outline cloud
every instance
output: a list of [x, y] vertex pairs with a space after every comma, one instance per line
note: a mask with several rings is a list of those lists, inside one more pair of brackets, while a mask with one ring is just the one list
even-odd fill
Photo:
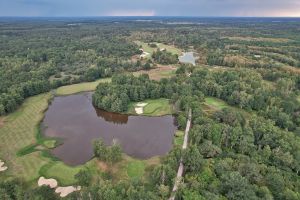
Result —
[[5, 16], [105, 16], [109, 15], [116, 16], [127, 16], [131, 15], [148, 16], [156, 15], [163, 16], [246, 16], [300, 16], [300, 0], [109, 0], [111, 1], [103, 0], [0, 0], [0, 15]]
[[153, 10], [118, 10], [110, 12], [104, 15], [111, 16], [155, 16], [155, 11]]

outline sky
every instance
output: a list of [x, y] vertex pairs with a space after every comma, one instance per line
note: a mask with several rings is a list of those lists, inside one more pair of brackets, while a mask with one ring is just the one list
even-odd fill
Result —
[[0, 0], [0, 16], [32, 16], [57, 17], [62, 16], [66, 17], [79, 16], [217, 16], [265, 17], [300, 17], [300, 0]]

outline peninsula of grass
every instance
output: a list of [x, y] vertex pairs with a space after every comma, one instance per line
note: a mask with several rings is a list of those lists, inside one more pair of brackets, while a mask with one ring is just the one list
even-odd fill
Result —
[[59, 87], [56, 91], [56, 95], [61, 95], [61, 96], [65, 95], [69, 95], [78, 93], [82, 92], [93, 91], [95, 90], [99, 83], [110, 82], [111, 80], [111, 78], [104, 78], [93, 82], [89, 82], [81, 83], [70, 85]]
[[[147, 104], [143, 109], [143, 114], [141, 115], [148, 116], [161, 116], [168, 115], [173, 113], [172, 109], [172, 105], [170, 104], [169, 100], [164, 98], [159, 98], [161, 99], [150, 99], [142, 101], [142, 103], [147, 103]], [[135, 109], [137, 102], [133, 102], [129, 104], [128, 113], [130, 114], [136, 114]]]

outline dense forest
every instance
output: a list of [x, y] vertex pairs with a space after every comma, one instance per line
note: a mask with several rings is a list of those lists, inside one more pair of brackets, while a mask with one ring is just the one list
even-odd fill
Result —
[[[180, 145], [175, 145], [169, 153], [161, 159], [160, 164], [149, 169], [146, 178], [141, 179], [114, 181], [108, 172], [95, 177], [88, 171], [80, 171], [75, 177], [82, 190], [72, 194], [65, 199], [93, 199], [110, 200], [125, 199], [132, 200], [143, 199], [147, 200], [168, 199], [171, 194], [179, 163], [182, 159], [184, 166], [184, 175], [176, 195], [176, 200], [264, 200], [300, 200], [300, 38], [299, 31], [300, 21], [284, 19], [276, 24], [270, 19], [239, 19], [165, 18], [144, 22], [132, 18], [112, 19], [83, 19], [76, 21], [54, 21], [32, 20], [0, 21], [0, 115], [5, 115], [14, 111], [22, 104], [27, 97], [50, 91], [60, 86], [95, 80], [105, 77], [111, 77], [111, 82], [98, 84], [92, 100], [94, 106], [107, 111], [126, 113], [130, 103], [152, 99], [167, 98], [174, 107], [178, 128], [184, 131], [188, 115], [188, 109], [192, 109], [192, 126], [187, 150], [182, 150]], [[29, 199], [60, 199], [47, 187], [34, 188], [31, 184], [21, 179], [11, 177], [0, 182], [0, 199], [14, 200]], [[178, 64], [178, 56], [165, 50], [154, 51], [148, 60], [137, 60], [141, 47], [136, 44], [137, 39], [155, 47], [155, 42], [178, 47], [184, 51], [192, 50], [200, 56], [195, 66]], [[94, 142], [94, 154], [100, 160], [116, 164], [121, 158], [121, 148], [116, 143], [107, 148], [100, 139]], [[171, 65], [178, 67], [171, 77], [153, 81], [148, 74], [138, 76], [128, 73], [140, 70], [149, 70], [158, 65]], [[206, 105], [206, 97], [213, 97], [223, 101], [227, 105], [219, 109], [212, 109]]]

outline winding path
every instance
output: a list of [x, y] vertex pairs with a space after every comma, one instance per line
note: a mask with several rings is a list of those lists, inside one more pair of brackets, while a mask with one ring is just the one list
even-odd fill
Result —
[[[171, 195], [172, 196], [168, 199], [171, 200], [175, 200], [176, 192], [178, 188], [179, 183], [181, 182], [184, 168], [183, 161], [183, 159], [181, 158], [177, 174], [174, 185]], [[183, 150], [187, 148], [188, 142], [188, 135], [190, 130], [191, 124], [192, 112], [190, 108], [189, 111], [188, 118], [185, 131], [184, 140], [182, 148]]]

